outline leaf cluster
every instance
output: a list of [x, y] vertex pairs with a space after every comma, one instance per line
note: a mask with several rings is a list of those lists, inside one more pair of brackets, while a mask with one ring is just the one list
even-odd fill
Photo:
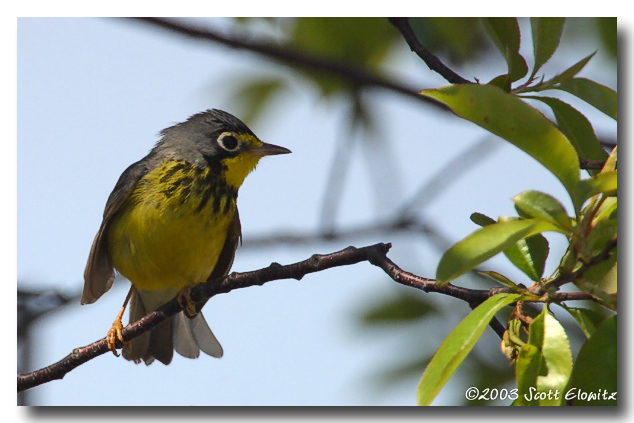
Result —
[[[478, 125], [517, 147], [536, 160], [559, 180], [568, 194], [573, 210], [567, 211], [561, 201], [544, 192], [526, 191], [513, 198], [517, 215], [495, 219], [476, 212], [470, 217], [480, 228], [450, 248], [440, 260], [436, 276], [439, 284], [445, 284], [479, 266], [501, 252], [526, 276], [526, 280], [518, 281], [492, 271], [481, 272], [516, 293], [499, 294], [482, 303], [453, 330], [441, 345], [422, 376], [417, 393], [419, 404], [429, 404], [466, 356], [496, 313], [507, 305], [514, 304], [501, 345], [502, 350], [515, 365], [518, 395], [514, 405], [615, 404], [615, 400], [600, 398], [590, 401], [568, 393], [602, 389], [616, 393], [616, 315], [607, 316], [617, 311], [617, 147], [608, 154], [603, 150], [587, 118], [575, 108], [557, 98], [524, 94], [549, 90], [564, 90], [617, 120], [617, 96], [615, 91], [588, 79], [575, 77], [593, 57], [592, 53], [553, 78], [536, 82], [536, 75], [557, 49], [564, 25], [563, 18], [532, 18], [531, 24], [535, 63], [531, 72], [519, 51], [520, 28], [514, 18], [491, 18], [484, 21], [488, 31], [507, 63], [507, 72], [485, 84], [461, 84], [426, 90], [420, 93], [442, 103], [458, 116]], [[572, 316], [587, 338], [574, 364], [566, 330], [550, 310], [552, 305], [558, 305]], [[556, 293], [568, 285], [591, 294], [606, 312], [598, 313], [589, 308], [573, 308], [558, 301]], [[565, 237], [568, 247], [553, 274], [544, 275], [546, 261], [550, 252], [545, 232], [553, 232]], [[528, 103], [527, 99], [538, 100], [551, 108], [557, 121], [557, 126]], [[580, 158], [599, 160], [604, 163], [601, 170], [588, 170], [585, 178], [580, 175]], [[542, 303], [542, 311], [536, 316], [527, 314], [523, 304]], [[511, 85], [525, 77], [527, 81], [516, 86]]]

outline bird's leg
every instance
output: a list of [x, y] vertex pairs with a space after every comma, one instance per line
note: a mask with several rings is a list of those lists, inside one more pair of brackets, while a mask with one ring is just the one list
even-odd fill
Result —
[[122, 318], [128, 303], [131, 297], [134, 288], [133, 285], [127, 295], [123, 305], [116, 318], [112, 326], [108, 332], [106, 337], [108, 348], [113, 352], [116, 357], [120, 356], [116, 349], [116, 343], [117, 339], [124, 343], [122, 332], [123, 329]]
[[189, 318], [195, 317], [198, 313], [196, 310], [196, 304], [191, 298], [191, 291], [194, 285], [188, 284], [180, 291], [177, 297], [179, 304], [183, 307], [183, 311], [185, 315]]

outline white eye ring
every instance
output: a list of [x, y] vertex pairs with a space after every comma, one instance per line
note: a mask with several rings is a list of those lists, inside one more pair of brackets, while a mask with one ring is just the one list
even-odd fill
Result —
[[234, 134], [229, 132], [225, 132], [220, 135], [217, 140], [218, 145], [223, 149], [229, 152], [234, 152], [239, 149], [240, 143], [238, 139]]

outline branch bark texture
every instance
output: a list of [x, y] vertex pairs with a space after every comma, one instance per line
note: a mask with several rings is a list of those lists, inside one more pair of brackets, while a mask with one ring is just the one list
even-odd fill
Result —
[[463, 78], [444, 64], [441, 60], [424, 47], [424, 46], [418, 39], [410, 25], [408, 18], [389, 18], [390, 23], [398, 29], [412, 51], [418, 55], [427, 65], [431, 70], [436, 72], [452, 84], [467, 84], [471, 82]]
[[[284, 266], [274, 262], [268, 267], [255, 271], [240, 273], [232, 273], [223, 278], [215, 279], [196, 285], [191, 291], [191, 299], [198, 303], [206, 302], [210, 297], [223, 293], [227, 293], [235, 289], [261, 285], [272, 280], [287, 279], [301, 280], [306, 274], [322, 271], [334, 267], [354, 264], [364, 261], [375, 255], [385, 255], [392, 245], [383, 243], [361, 248], [349, 247], [338, 252], [324, 255], [315, 254], [308, 259], [300, 262]], [[109, 351], [105, 337], [93, 343], [86, 346], [74, 349], [71, 353], [56, 363], [27, 374], [18, 374], [17, 383], [18, 392], [50, 381], [63, 378], [67, 373], [88, 361]], [[126, 341], [130, 340], [151, 329], [182, 310], [183, 306], [175, 298], [163, 306], [123, 329], [123, 336]], [[117, 347], [123, 346], [119, 341]]]
[[[428, 292], [440, 293], [465, 301], [473, 308], [491, 296], [503, 292], [514, 292], [508, 288], [495, 288], [488, 290], [477, 290], [459, 287], [451, 284], [439, 286], [435, 280], [419, 276], [402, 269], [387, 257], [391, 244], [380, 243], [360, 248], [352, 247], [329, 254], [322, 255], [316, 254], [303, 261], [288, 265], [273, 263], [268, 267], [254, 271], [239, 273], [232, 273], [222, 278], [210, 280], [195, 286], [191, 291], [191, 299], [198, 303], [203, 303], [213, 296], [237, 289], [262, 285], [273, 280], [288, 279], [301, 280], [305, 275], [336, 267], [350, 265], [366, 261], [382, 269], [391, 278], [398, 283]], [[62, 379], [67, 373], [88, 361], [109, 351], [105, 337], [93, 343], [76, 349], [56, 363], [30, 373], [17, 375], [17, 386], [18, 392], [58, 379]], [[127, 341], [151, 329], [182, 310], [183, 307], [176, 298], [123, 329], [123, 337]], [[579, 300], [591, 300], [595, 298], [585, 293], [557, 293], [556, 301]], [[502, 326], [495, 320], [492, 325], [498, 336]], [[121, 342], [116, 347], [122, 347]]]

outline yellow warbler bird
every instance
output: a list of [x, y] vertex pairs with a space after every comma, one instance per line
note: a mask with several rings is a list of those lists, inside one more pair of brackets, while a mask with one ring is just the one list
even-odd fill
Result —
[[[116, 354], [115, 344], [117, 338], [123, 341], [121, 317], [130, 298], [130, 322], [135, 321], [164, 304], [193, 285], [211, 278], [222, 277], [229, 272], [241, 234], [237, 203], [238, 189], [263, 156], [291, 153], [287, 148], [264, 143], [239, 119], [224, 111], [213, 109], [193, 115], [186, 121], [162, 130], [160, 139], [150, 153], [124, 171], [107, 201], [101, 226], [93, 242], [84, 275], [85, 281], [81, 304], [93, 303], [112, 287], [115, 269], [132, 283], [131, 290], [107, 337], [109, 348]], [[150, 331], [126, 343], [123, 350], [124, 359], [150, 364], [155, 359], [165, 364], [171, 363], [174, 349], [184, 357], [197, 358], [200, 351], [215, 357], [221, 357], [223, 353], [221, 346], [209, 328], [203, 316], [188, 307]]]

